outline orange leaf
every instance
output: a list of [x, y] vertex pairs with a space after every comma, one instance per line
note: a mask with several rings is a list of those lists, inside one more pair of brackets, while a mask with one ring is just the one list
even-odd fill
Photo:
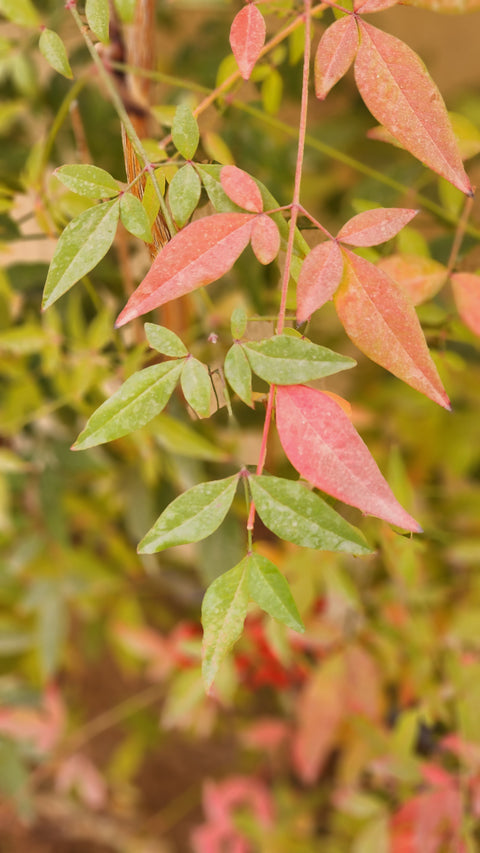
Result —
[[357, 26], [353, 16], [345, 16], [328, 27], [323, 34], [316, 51], [314, 67], [315, 91], [317, 98], [324, 99], [333, 86], [337, 83], [346, 72], [353, 61], [358, 47], [359, 39]]
[[129, 299], [115, 324], [117, 328], [135, 318], [195, 289], [218, 279], [230, 269], [250, 240], [252, 225], [255, 215], [247, 213], [220, 213], [194, 221], [176, 234], [157, 256], [145, 278]]
[[277, 225], [269, 216], [262, 214], [256, 218], [252, 226], [251, 243], [252, 249], [259, 262], [266, 265], [272, 262], [278, 254], [281, 240], [279, 231]]
[[461, 318], [467, 327], [476, 334], [480, 336], [480, 275], [472, 273], [456, 273], [451, 276], [454, 296], [458, 311]]
[[281, 442], [287, 456], [292, 464], [301, 475], [322, 491], [358, 508], [362, 511], [414, 532], [422, 531], [417, 522], [401, 507], [379, 470], [368, 449], [340, 405], [328, 395], [316, 389], [300, 385], [288, 386], [278, 386], [276, 392], [276, 423]]
[[244, 79], [248, 80], [259, 56], [265, 41], [266, 28], [263, 16], [253, 3], [249, 3], [243, 7], [233, 20], [230, 32], [230, 44], [241, 74]]
[[343, 268], [343, 259], [341, 251], [336, 241], [331, 240], [315, 246], [307, 256], [302, 265], [297, 286], [297, 322], [301, 323], [308, 319], [314, 312], [332, 298], [340, 282]]
[[349, 337], [363, 353], [401, 379], [445, 408], [450, 409], [449, 401], [429, 352], [417, 315], [410, 301], [397, 284], [383, 271], [368, 261], [354, 254], [348, 250], [344, 250], [345, 264], [344, 277], [334, 299], [338, 315]]
[[394, 254], [378, 261], [377, 266], [395, 281], [407, 295], [415, 306], [433, 297], [442, 287], [446, 281], [447, 273], [446, 267], [433, 259], [415, 255]]
[[356, 83], [361, 95], [371, 113], [390, 131], [403, 146], [430, 168], [437, 172], [469, 196], [473, 195], [471, 184], [465, 172], [459, 150], [442, 97], [420, 58], [402, 41], [360, 20], [361, 41], [354, 65]]

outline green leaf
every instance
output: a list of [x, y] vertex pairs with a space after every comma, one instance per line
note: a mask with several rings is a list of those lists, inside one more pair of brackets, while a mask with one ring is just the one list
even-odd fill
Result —
[[169, 187], [168, 198], [171, 212], [174, 220], [179, 227], [183, 227], [197, 206], [201, 193], [201, 181], [194, 167], [189, 162], [174, 175]]
[[89, 27], [103, 44], [108, 44], [109, 40], [109, 5], [108, 0], [86, 0], [85, 7], [85, 13]]
[[152, 242], [153, 237], [150, 228], [149, 219], [141, 201], [131, 193], [126, 193], [120, 196], [120, 217], [123, 224], [130, 233], [148, 243]]
[[83, 196], [93, 199], [113, 198], [119, 194], [119, 186], [113, 177], [105, 170], [93, 165], [83, 164], [65, 165], [55, 169], [54, 176], [72, 191]]
[[238, 343], [234, 343], [227, 353], [224, 364], [225, 377], [232, 388], [235, 392], [247, 405], [252, 406], [252, 372], [249, 363], [242, 346]]
[[151, 323], [145, 323], [144, 327], [148, 342], [151, 346], [159, 352], [167, 356], [180, 358], [188, 355], [188, 350], [178, 336], [170, 329]]
[[253, 371], [261, 378], [270, 383], [283, 385], [298, 384], [321, 378], [352, 367], [356, 364], [355, 360], [343, 356], [328, 349], [305, 340], [282, 334], [261, 342], [248, 342], [242, 345]]
[[175, 146], [180, 154], [187, 160], [191, 160], [196, 152], [199, 142], [199, 131], [197, 122], [190, 108], [187, 104], [181, 104], [177, 107], [172, 126], [172, 138]]
[[238, 306], [233, 310], [231, 317], [231, 332], [234, 339], [239, 339], [244, 335], [247, 325], [247, 316], [245, 310], [242, 306]]
[[40, 23], [37, 11], [30, 0], [0, 0], [0, 13], [10, 21], [21, 26], [30, 27], [38, 27]]
[[174, 389], [181, 372], [183, 364], [175, 361], [150, 366], [133, 374], [112, 397], [105, 401], [94, 413], [71, 449], [82, 450], [121, 437], [143, 426], [160, 413], [167, 403]]
[[290, 591], [287, 581], [272, 562], [259, 554], [253, 553], [248, 558], [248, 587], [251, 598], [266, 612], [274, 618], [291, 628], [302, 633], [305, 629]]
[[210, 413], [210, 403], [211, 399], [212, 385], [208, 371], [205, 365], [195, 358], [190, 357], [185, 360], [181, 376], [181, 385], [186, 401], [199, 416], [208, 417]]
[[114, 0], [114, 5], [120, 19], [124, 24], [133, 23], [136, 4], [136, 0]]
[[283, 81], [281, 76], [277, 69], [271, 68], [269, 73], [266, 77], [262, 84], [261, 89], [262, 100], [263, 106], [266, 112], [271, 115], [275, 115], [278, 111], [281, 105], [283, 89]]
[[194, 486], [171, 502], [139, 544], [138, 553], [152, 554], [175, 545], [198, 542], [213, 533], [222, 523], [232, 503], [237, 486], [238, 474], [227, 478]]
[[68, 79], [72, 79], [73, 75], [63, 41], [55, 31], [46, 28], [42, 30], [39, 41], [39, 50], [52, 68], [59, 73]]
[[104, 256], [113, 242], [119, 218], [119, 201], [115, 200], [94, 206], [78, 216], [67, 225], [59, 239], [49, 270], [44, 290], [42, 308], [45, 310], [87, 273], [91, 271]]
[[220, 663], [241, 635], [247, 611], [248, 601], [248, 593], [249, 559], [247, 556], [236, 566], [216, 579], [207, 590], [204, 597], [202, 607], [202, 622], [204, 633], [202, 652], [202, 674], [205, 687], [208, 692], [218, 671]]
[[345, 552], [361, 555], [372, 553], [361, 532], [347, 522], [316, 494], [310, 491], [299, 482], [263, 475], [249, 475], [249, 484], [257, 512], [263, 523], [278, 536], [286, 540], [305, 547], [323, 550]]

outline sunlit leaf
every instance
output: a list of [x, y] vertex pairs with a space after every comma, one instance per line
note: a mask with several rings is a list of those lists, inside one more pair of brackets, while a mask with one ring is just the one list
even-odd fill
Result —
[[117, 319], [116, 326], [120, 327], [129, 321], [171, 300], [218, 279], [228, 271], [249, 242], [254, 215], [245, 213], [227, 213], [213, 215], [192, 222], [174, 236], [170, 242], [161, 250], [143, 281], [132, 295], [127, 304]]
[[305, 630], [287, 582], [284, 577], [272, 562], [260, 554], [252, 553], [248, 558], [248, 590], [251, 597], [266, 613], [292, 629], [301, 632]]
[[160, 413], [167, 403], [180, 376], [184, 361], [170, 361], [148, 367], [132, 375], [113, 396], [106, 400], [94, 413], [73, 446], [73, 450], [82, 450], [123, 436], [143, 426]]
[[364, 554], [372, 552], [361, 532], [349, 524], [324, 501], [317, 495], [298, 482], [276, 477], [251, 475], [249, 482], [256, 510], [263, 523], [278, 536], [286, 540], [302, 546], [322, 550]]
[[202, 622], [204, 633], [202, 651], [202, 672], [205, 689], [209, 691], [223, 659], [241, 635], [247, 611], [249, 598], [248, 585], [248, 556], [235, 567], [221, 575], [210, 585], [205, 594], [202, 605]]
[[171, 212], [176, 224], [181, 228], [188, 220], [197, 206], [201, 195], [201, 182], [197, 172], [191, 164], [189, 162], [176, 173], [170, 183], [168, 194], [168, 200]]
[[241, 74], [244, 79], [248, 79], [259, 56], [265, 41], [266, 28], [264, 18], [254, 3], [249, 3], [237, 13], [232, 23], [230, 33], [230, 44]]
[[259, 188], [253, 178], [246, 172], [233, 165], [228, 165], [223, 167], [220, 173], [220, 178], [221, 184], [225, 192], [232, 201], [238, 206], [251, 212], [260, 213], [263, 208], [263, 202]]
[[381, 269], [397, 283], [401, 286], [402, 290], [409, 296], [414, 305], [418, 305], [432, 298], [445, 284], [447, 276], [447, 270], [444, 265], [430, 258], [418, 255], [395, 254], [379, 260], [377, 266]]
[[224, 364], [225, 376], [229, 384], [235, 392], [248, 406], [252, 406], [252, 373], [250, 365], [242, 346], [235, 342], [227, 353]]
[[316, 51], [314, 68], [315, 90], [317, 98], [324, 99], [333, 86], [343, 77], [353, 61], [358, 47], [359, 40], [358, 29], [353, 16], [344, 16], [329, 26], [322, 35]]
[[335, 306], [339, 317], [348, 335], [358, 348], [374, 361], [445, 408], [450, 409], [449, 401], [429, 352], [417, 315], [410, 301], [398, 285], [379, 268], [348, 250], [344, 250], [345, 266], [342, 282], [335, 296]]
[[182, 357], [188, 355], [188, 350], [178, 336], [170, 329], [151, 323], [145, 323], [145, 331], [149, 345], [161, 353], [173, 357]]
[[181, 376], [181, 385], [186, 401], [197, 414], [202, 417], [207, 417], [210, 413], [210, 402], [212, 390], [212, 383], [206, 366], [197, 359], [190, 356], [185, 360]]
[[259, 262], [265, 265], [271, 263], [279, 253], [281, 241], [280, 233], [276, 224], [270, 216], [263, 214], [256, 218], [253, 224], [251, 238], [251, 243], [252, 249]]
[[146, 212], [140, 200], [131, 193], [123, 193], [120, 198], [120, 217], [123, 224], [130, 233], [148, 243], [152, 242], [152, 235], [149, 220]]
[[85, 5], [85, 13], [89, 27], [95, 34], [102, 43], [107, 44], [109, 41], [109, 4], [108, 0], [86, 0]]
[[190, 107], [186, 104], [180, 104], [176, 110], [172, 125], [172, 138], [175, 146], [181, 155], [187, 160], [191, 160], [196, 152], [199, 142], [199, 132], [197, 120], [194, 116]]
[[440, 174], [468, 195], [472, 194], [471, 184], [465, 172], [458, 147], [442, 97], [421, 60], [408, 46], [398, 39], [360, 20], [361, 41], [355, 60], [355, 77], [359, 91], [369, 110], [398, 140], [402, 145], [430, 168]]
[[304, 382], [324, 377], [355, 366], [355, 361], [326, 348], [312, 343], [304, 339], [284, 334], [275, 336], [267, 340], [259, 342], [246, 342], [243, 346], [252, 369], [259, 377], [273, 384], [292, 384], [296, 382]]
[[345, 413], [335, 400], [320, 391], [300, 385], [278, 386], [276, 396], [276, 421], [281, 443], [289, 460], [300, 474], [318, 488], [342, 501], [357, 507], [364, 513], [374, 515], [407, 530], [417, 532], [421, 530], [418, 524], [399, 504], [379, 470], [372, 456]]
[[51, 305], [80, 279], [94, 268], [105, 255], [113, 242], [119, 218], [119, 200], [113, 200], [90, 208], [69, 223], [60, 236], [49, 270], [44, 290], [42, 308], [45, 309]]
[[52, 30], [44, 28], [41, 33], [39, 41], [39, 50], [52, 68], [59, 73], [68, 79], [72, 79], [73, 75], [68, 58], [64, 43], [58, 34]]
[[345, 224], [337, 235], [337, 240], [358, 247], [373, 246], [384, 242], [395, 236], [416, 215], [418, 211], [410, 209], [394, 208], [375, 208], [356, 215]]
[[200, 484], [189, 489], [169, 504], [139, 544], [138, 549], [139, 553], [154, 553], [176, 545], [197, 542], [212, 534], [222, 523], [232, 503], [238, 483], [238, 474], [224, 479]]
[[332, 298], [340, 282], [343, 269], [343, 258], [340, 248], [335, 241], [330, 240], [314, 247], [303, 262], [298, 280], [297, 291], [297, 322], [302, 323], [309, 318], [314, 312]]
[[119, 194], [119, 186], [113, 177], [103, 169], [93, 165], [81, 164], [63, 165], [54, 171], [54, 176], [72, 191], [81, 195], [94, 199], [111, 198]]
[[473, 273], [460, 273], [453, 274], [451, 278], [453, 291], [455, 300], [460, 317], [468, 328], [475, 334], [480, 336], [480, 275]]

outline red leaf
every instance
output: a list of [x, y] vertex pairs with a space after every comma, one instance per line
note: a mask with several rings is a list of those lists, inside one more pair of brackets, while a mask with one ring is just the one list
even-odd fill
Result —
[[314, 247], [303, 262], [300, 273], [297, 286], [297, 322], [301, 323], [308, 319], [314, 312], [332, 298], [340, 282], [343, 268], [343, 255], [336, 241], [327, 241]]
[[276, 387], [276, 415], [278, 431], [282, 445], [289, 460], [300, 474], [322, 491], [358, 508], [364, 513], [374, 515], [400, 527], [415, 532], [422, 531], [417, 522], [401, 507], [384, 479], [368, 449], [343, 410], [330, 396], [318, 390], [300, 385]]
[[236, 16], [233, 20], [230, 32], [230, 44], [241, 74], [245, 80], [249, 79], [254, 66], [259, 56], [265, 41], [266, 28], [263, 16], [253, 3], [248, 3]]
[[445, 408], [450, 409], [449, 401], [429, 352], [417, 315], [409, 299], [395, 282], [379, 268], [348, 250], [344, 250], [345, 266], [343, 279], [334, 299], [338, 315], [349, 337], [363, 353], [401, 379]]
[[480, 275], [472, 273], [456, 273], [452, 275], [452, 286], [455, 300], [460, 317], [468, 328], [476, 334], [480, 336]]
[[347, 71], [354, 59], [359, 43], [359, 38], [357, 26], [353, 16], [345, 16], [328, 27], [323, 34], [316, 51], [314, 67], [315, 89], [317, 98], [324, 99], [330, 90], [341, 78]]
[[376, 208], [361, 213], [350, 219], [341, 229], [337, 236], [338, 240], [357, 247], [364, 247], [376, 245], [385, 242], [393, 237], [419, 212], [413, 209], [391, 208]]
[[169, 243], [159, 253], [146, 276], [130, 298], [115, 324], [117, 328], [143, 314], [195, 289], [218, 279], [230, 269], [250, 240], [252, 225], [255, 215], [246, 213], [220, 213], [194, 221], [177, 233]]
[[359, 91], [369, 110], [396, 138], [407, 149], [430, 168], [440, 174], [468, 195], [472, 195], [472, 188], [463, 166], [461, 157], [442, 97], [420, 58], [402, 41], [360, 20], [361, 40], [355, 62], [355, 77]]
[[447, 271], [446, 267], [433, 259], [422, 256], [395, 254], [378, 261], [377, 266], [393, 279], [409, 297], [415, 306], [428, 300], [438, 292], [446, 281]]
[[253, 178], [246, 172], [233, 165], [227, 165], [222, 168], [220, 172], [220, 181], [225, 192], [234, 203], [243, 208], [251, 212], [260, 213], [263, 209], [263, 200], [259, 189]]
[[251, 241], [252, 248], [259, 262], [266, 265], [272, 262], [278, 254], [280, 247], [280, 234], [277, 225], [269, 216], [263, 214], [255, 218], [252, 228]]

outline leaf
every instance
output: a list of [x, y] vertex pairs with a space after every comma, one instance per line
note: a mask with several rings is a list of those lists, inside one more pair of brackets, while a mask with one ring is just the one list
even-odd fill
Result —
[[324, 99], [333, 86], [343, 77], [353, 61], [359, 44], [359, 38], [357, 26], [353, 16], [344, 16], [328, 27], [322, 35], [315, 54], [314, 69], [315, 91], [317, 98]]
[[13, 23], [26, 27], [38, 27], [40, 22], [37, 11], [30, 0], [0, 0], [0, 12], [5, 18]]
[[220, 526], [232, 504], [238, 481], [238, 474], [224, 479], [199, 484], [189, 489], [169, 504], [139, 544], [138, 553], [152, 554], [176, 545], [197, 542], [209, 536]]
[[183, 393], [187, 402], [196, 413], [202, 417], [208, 417], [210, 413], [210, 403], [211, 399], [212, 385], [208, 371], [205, 365], [195, 358], [190, 356], [185, 360], [181, 376], [181, 385]]
[[261, 342], [246, 342], [243, 347], [253, 371], [261, 378], [270, 383], [287, 385], [296, 382], [304, 382], [324, 377], [355, 366], [355, 361], [304, 339], [282, 334]]
[[451, 276], [453, 292], [456, 304], [460, 317], [468, 328], [475, 334], [480, 336], [480, 274], [468, 273], [455, 273]]
[[334, 399], [320, 391], [300, 385], [277, 387], [276, 398], [276, 418], [278, 431], [282, 445], [289, 460], [299, 473], [318, 488], [344, 502], [357, 507], [366, 514], [370, 514], [410, 531], [421, 532], [419, 525], [399, 504], [380, 472], [373, 458], [343, 410]]
[[253, 178], [246, 172], [233, 165], [227, 165], [222, 168], [220, 174], [220, 179], [222, 187], [229, 198], [239, 207], [251, 212], [260, 213], [263, 209], [263, 200], [259, 189]]
[[131, 193], [123, 193], [120, 197], [120, 217], [123, 224], [130, 233], [148, 243], [152, 242], [152, 235], [148, 216], [140, 200]]
[[269, 115], [275, 115], [279, 110], [281, 105], [283, 90], [283, 79], [277, 68], [269, 67], [267, 76], [264, 79], [261, 86], [262, 105], [265, 112]]
[[108, 44], [109, 40], [109, 5], [108, 0], [86, 0], [85, 5], [85, 13], [89, 27], [102, 43]]
[[119, 201], [115, 200], [97, 205], [85, 211], [69, 223], [60, 236], [48, 273], [44, 290], [42, 307], [43, 311], [51, 305], [80, 279], [94, 268], [105, 255], [113, 242], [119, 218]]
[[248, 556], [233, 568], [219, 577], [210, 585], [205, 594], [202, 605], [202, 622], [204, 633], [202, 648], [202, 674], [205, 688], [208, 692], [218, 671], [219, 666], [223, 659], [241, 635], [247, 611], [248, 601]]
[[235, 392], [248, 406], [252, 407], [252, 373], [250, 365], [242, 346], [235, 342], [227, 353], [224, 364], [225, 377], [232, 388]]
[[189, 162], [176, 173], [170, 183], [168, 194], [168, 199], [171, 212], [176, 224], [181, 228], [188, 220], [197, 206], [201, 195], [201, 181], [194, 167]]
[[287, 581], [272, 562], [260, 554], [253, 553], [247, 557], [248, 563], [248, 588], [251, 598], [268, 614], [295, 631], [304, 632], [305, 629], [290, 591]]
[[242, 306], [237, 306], [232, 313], [231, 318], [231, 331], [233, 338], [238, 339], [242, 337], [246, 330], [248, 319], [245, 310]]
[[472, 195], [472, 188], [464, 169], [455, 137], [441, 95], [421, 60], [408, 46], [398, 39], [360, 20], [361, 41], [354, 65], [356, 83], [366, 105], [375, 118], [385, 126], [406, 149], [432, 169], [440, 174], [468, 195]]
[[135, 8], [137, 0], [114, 0], [115, 9], [118, 14], [121, 21], [126, 24], [132, 23], [134, 19]]
[[373, 246], [385, 242], [395, 236], [419, 212], [411, 209], [393, 208], [375, 208], [358, 214], [349, 220], [341, 229], [337, 236], [337, 240], [357, 247]]
[[411, 300], [414, 305], [418, 305], [433, 297], [443, 286], [447, 277], [447, 270], [444, 265], [430, 258], [417, 255], [394, 254], [379, 260], [377, 266], [399, 285]]
[[379, 268], [348, 250], [344, 250], [345, 260], [344, 276], [334, 300], [338, 315], [349, 337], [362, 352], [401, 379], [445, 408], [450, 409], [449, 401], [429, 352], [417, 315], [410, 301], [398, 285]]
[[298, 280], [297, 291], [297, 322], [302, 323], [310, 318], [314, 311], [321, 307], [332, 298], [341, 280], [343, 268], [343, 257], [337, 242], [330, 240], [314, 247], [303, 262]]
[[259, 262], [265, 265], [271, 263], [279, 253], [281, 240], [280, 233], [276, 224], [270, 216], [263, 214], [256, 218], [253, 224], [251, 238], [251, 243], [252, 249]]
[[320, 550], [346, 552], [361, 555], [372, 552], [361, 532], [347, 522], [317, 495], [298, 482], [276, 477], [260, 475], [250, 475], [249, 483], [256, 510], [265, 526], [281, 538], [301, 546]]
[[146, 323], [144, 328], [150, 346], [165, 355], [172, 357], [183, 357], [188, 355], [188, 350], [178, 336], [170, 329], [151, 323]]
[[135, 373], [129, 377], [114, 395], [108, 399], [93, 413], [72, 449], [81, 450], [119, 438], [145, 425], [162, 411], [171, 396], [182, 370], [183, 362], [174, 361], [153, 365]]
[[197, 120], [194, 116], [190, 107], [186, 104], [180, 104], [176, 110], [172, 125], [172, 138], [175, 146], [180, 154], [187, 160], [191, 160], [196, 152], [199, 142], [199, 132]]
[[230, 33], [230, 45], [243, 79], [248, 80], [259, 57], [265, 41], [266, 29], [264, 18], [254, 3], [249, 3], [237, 13], [232, 23]]
[[384, 10], [393, 6], [400, 2], [400, 0], [354, 0], [354, 11], [363, 14]]
[[143, 281], [132, 295], [115, 323], [117, 328], [131, 320], [171, 300], [218, 279], [229, 270], [249, 242], [254, 215], [243, 213], [226, 213], [212, 215], [192, 222], [174, 236], [170, 242], [161, 250]]
[[41, 33], [39, 41], [39, 50], [52, 68], [59, 73], [68, 79], [72, 79], [73, 75], [68, 58], [64, 43], [58, 34], [54, 31], [44, 27]]
[[93, 199], [111, 198], [117, 196], [120, 190], [118, 185], [114, 178], [106, 171], [96, 166], [80, 164], [59, 166], [54, 172], [55, 177], [72, 191], [83, 196]]
[[229, 456], [221, 446], [218, 440], [214, 443], [186, 424], [162, 412], [156, 419], [150, 428], [159, 445], [169, 453], [193, 459], [212, 461], [225, 461]]

